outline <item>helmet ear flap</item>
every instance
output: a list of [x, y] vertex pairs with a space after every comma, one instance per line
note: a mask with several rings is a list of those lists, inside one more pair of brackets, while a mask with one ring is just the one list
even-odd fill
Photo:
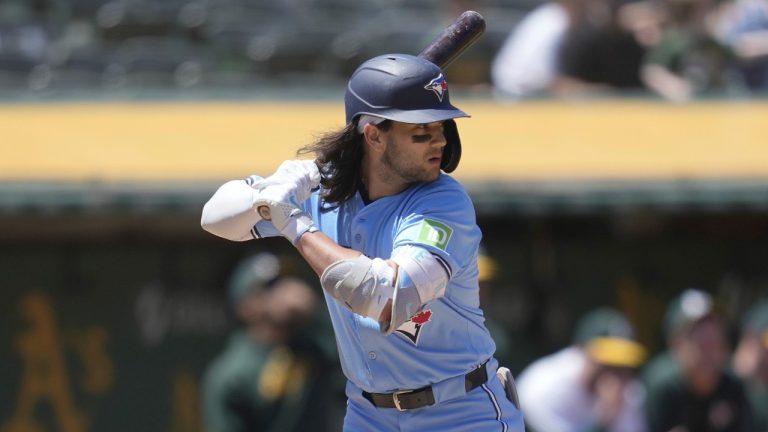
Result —
[[452, 118], [443, 122], [444, 135], [447, 143], [443, 151], [443, 155], [441, 164], [441, 168], [444, 172], [449, 173], [453, 172], [458, 166], [461, 156], [461, 143], [456, 123]]

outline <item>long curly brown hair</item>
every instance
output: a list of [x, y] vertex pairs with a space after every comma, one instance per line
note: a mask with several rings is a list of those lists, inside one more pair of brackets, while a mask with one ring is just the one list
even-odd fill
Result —
[[[297, 155], [313, 154], [322, 177], [321, 184], [325, 190], [323, 200], [333, 208], [352, 198], [362, 186], [362, 160], [364, 153], [364, 136], [357, 131], [357, 119], [343, 128], [320, 135], [314, 142], [301, 148], [297, 151]], [[384, 131], [388, 130], [391, 126], [391, 121], [387, 120], [375, 126]]]

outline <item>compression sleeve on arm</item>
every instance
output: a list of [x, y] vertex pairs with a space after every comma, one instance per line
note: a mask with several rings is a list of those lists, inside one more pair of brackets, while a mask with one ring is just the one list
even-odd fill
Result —
[[215, 235], [229, 240], [238, 241], [249, 240], [260, 237], [253, 230], [254, 225], [262, 219], [253, 208], [253, 203], [257, 193], [245, 180], [232, 180], [221, 186], [208, 201], [204, 206], [201, 219], [202, 228]]
[[398, 266], [397, 277], [395, 283], [395, 291], [393, 297], [391, 319], [388, 327], [381, 329], [386, 334], [390, 334], [420, 311], [424, 305], [445, 295], [445, 290], [449, 280], [448, 272], [444, 264], [427, 250], [420, 247], [408, 245], [395, 250], [392, 259]]
[[330, 265], [323, 273], [320, 278], [322, 287], [335, 299], [352, 312], [378, 320], [384, 308], [392, 297], [393, 288], [394, 270], [387, 262], [379, 258], [370, 259], [363, 254], [355, 258], [339, 260]]

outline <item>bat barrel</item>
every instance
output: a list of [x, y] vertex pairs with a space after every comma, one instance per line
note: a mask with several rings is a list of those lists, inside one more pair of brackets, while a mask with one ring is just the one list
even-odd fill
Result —
[[421, 57], [443, 68], [447, 67], [453, 61], [479, 38], [485, 31], [485, 21], [481, 14], [475, 11], [465, 11], [448, 27], [429, 44], [418, 56]]

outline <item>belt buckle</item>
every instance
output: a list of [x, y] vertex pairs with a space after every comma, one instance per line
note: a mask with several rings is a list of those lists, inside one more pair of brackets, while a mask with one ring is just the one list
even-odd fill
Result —
[[407, 410], [401, 407], [399, 397], [400, 395], [405, 394], [413, 393], [413, 391], [411, 390], [406, 390], [402, 391], [397, 391], [393, 393], [392, 392], [393, 400], [395, 406], [398, 411], [403, 412]]

